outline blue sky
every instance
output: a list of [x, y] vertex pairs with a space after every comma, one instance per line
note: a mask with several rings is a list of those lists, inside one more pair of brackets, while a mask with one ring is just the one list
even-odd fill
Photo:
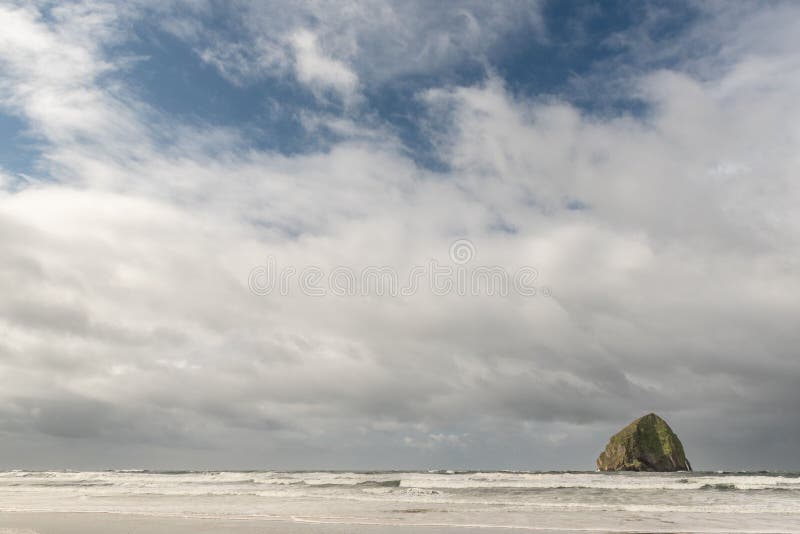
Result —
[[[425, 90], [438, 87], [479, 85], [491, 77], [502, 80], [509, 92], [519, 97], [564, 100], [584, 113], [605, 116], [647, 113], [647, 102], [624, 86], [634, 68], [667, 68], [679, 62], [683, 57], [636, 58], [636, 40], [646, 38], [652, 46], [681, 39], [705, 14], [686, 2], [649, 3], [629, 2], [536, 2], [518, 7], [529, 16], [502, 28], [503, 35], [486, 42], [476, 54], [458, 49], [459, 26], [450, 27], [455, 43], [451, 56], [433, 68], [411, 69], [389, 77], [363, 77], [359, 109], [346, 109], [338, 98], [316, 98], [312, 90], [295, 77], [276, 73], [262, 72], [244, 80], [233, 81], [201, 57], [203, 42], [177, 37], [172, 28], [160, 26], [158, 9], [130, 22], [125, 36], [105, 46], [105, 54], [119, 65], [102, 82], [124, 84], [129, 97], [149, 106], [169, 120], [245, 130], [252, 147], [289, 154], [325, 149], [338, 138], [327, 130], [308, 132], [298, 115], [310, 112], [354, 116], [392, 130], [416, 163], [435, 169], [443, 164], [435, 154], [419, 119], [426, 112], [418, 97]], [[13, 109], [6, 108], [0, 126], [5, 148], [3, 167], [12, 172], [30, 172], [36, 160], [36, 139]], [[247, 47], [241, 12], [212, 2], [196, 16], [204, 31], [231, 46]], [[323, 23], [308, 13], [306, 22], [312, 27]], [[354, 70], [369, 73], [370, 64], [356, 64]], [[449, 12], [458, 24], [455, 4]], [[612, 90], [595, 90], [614, 84]]]
[[[286, 468], [459, 468], [590, 469], [611, 431], [652, 410], [669, 419], [698, 469], [796, 468], [797, 423], [782, 418], [797, 407], [800, 240], [798, 169], [800, 64], [797, 3], [785, 2], [314, 2], [0, 2], [0, 277], [0, 377], [0, 467]], [[298, 286], [284, 296], [254, 293], [251, 278], [270, 260], [286, 271], [385, 268], [404, 275], [433, 260], [451, 266], [454, 242], [473, 250], [466, 268], [536, 269], [537, 296], [439, 295], [423, 287], [411, 295], [308, 296]]]

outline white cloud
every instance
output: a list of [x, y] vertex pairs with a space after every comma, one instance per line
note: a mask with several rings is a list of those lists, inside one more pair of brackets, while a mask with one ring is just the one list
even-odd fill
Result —
[[319, 49], [316, 36], [307, 30], [300, 30], [293, 34], [291, 40], [295, 54], [295, 71], [298, 78], [301, 82], [308, 85], [317, 93], [331, 89], [347, 101], [354, 99], [358, 88], [358, 77], [342, 62], [326, 56]]
[[240, 43], [212, 42], [198, 52], [200, 58], [217, 69], [223, 77], [235, 84], [241, 86], [268, 75], [282, 76], [290, 71], [291, 59], [289, 43], [275, 42], [263, 39], [257, 39], [251, 43]]
[[[147, 108], [124, 100], [124, 89], [100, 80], [114, 71], [114, 66], [106, 60], [103, 48], [122, 38], [119, 28], [126, 11], [107, 4], [89, 3], [68, 3], [51, 9], [48, 21], [33, 7], [0, 6], [0, 24], [7, 29], [0, 38], [0, 62], [5, 74], [0, 84], [0, 104], [11, 113], [21, 116], [29, 123], [31, 133], [51, 144], [40, 162], [42, 167], [59, 167], [62, 178], [71, 171], [74, 158], [80, 153], [95, 159], [134, 159], [148, 141], [148, 129], [141, 115]], [[99, 172], [92, 175], [73, 174], [70, 179], [103, 181], [106, 177]]]

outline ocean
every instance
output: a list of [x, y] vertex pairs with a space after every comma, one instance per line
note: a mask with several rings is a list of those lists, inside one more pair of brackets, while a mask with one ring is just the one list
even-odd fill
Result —
[[[525, 472], [465, 472], [443, 471], [403, 472], [290, 472], [268, 471], [237, 472], [61, 471], [13, 471], [0, 473], [0, 534], [67, 532], [180, 532], [180, 519], [195, 522], [184, 531], [225, 532], [252, 527], [252, 532], [444, 532], [499, 530], [574, 532], [800, 532], [800, 473], [729, 473], [725, 472], [665, 473]], [[103, 529], [103, 522], [126, 516], [128, 526]], [[45, 521], [49, 517], [70, 518], [79, 524], [69, 531], [69, 521]]]

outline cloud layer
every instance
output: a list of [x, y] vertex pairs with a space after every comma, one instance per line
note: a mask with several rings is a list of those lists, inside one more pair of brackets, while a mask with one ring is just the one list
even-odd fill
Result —
[[[535, 3], [463, 4], [460, 10], [431, 14], [428, 3], [273, 4], [168, 6], [137, 3], [124, 10], [102, 2], [1, 6], [0, 99], [5, 113], [22, 119], [37, 150], [34, 174], [5, 168], [0, 175], [0, 361], [0, 464], [9, 467], [348, 467], [589, 468], [611, 431], [641, 413], [657, 410], [674, 424], [697, 468], [792, 468], [800, 427], [790, 413], [800, 404], [797, 318], [800, 314], [799, 129], [800, 57], [792, 21], [800, 14], [794, 4], [701, 7], [673, 38], [654, 43], [664, 14], [651, 6], [638, 25], [608, 35], [623, 52], [602, 59], [563, 85], [563, 94], [521, 90], [492, 64], [507, 38], [525, 29], [532, 47], [557, 45], [546, 7]], [[135, 66], [155, 60], [132, 52], [141, 28], [158, 28], [234, 89], [284, 87], [311, 98], [292, 110], [314, 140], [320, 128], [331, 134], [320, 147], [291, 153], [257, 146], [247, 128], [173, 115], [137, 85]], [[248, 274], [271, 255], [281, 266], [390, 266], [402, 273], [433, 258], [448, 263], [449, 245], [458, 238], [469, 238], [478, 250], [474, 265], [535, 266], [552, 296], [436, 296], [424, 290], [408, 297], [309, 297], [298, 292], [260, 297], [248, 290]], [[422, 166], [373, 95], [420, 80], [408, 117], [442, 165]], [[644, 109], [594, 114], [570, 100], [588, 84], [644, 103]], [[483, 73], [470, 82], [448, 74], [469, 68]], [[286, 107], [298, 103], [267, 94], [261, 100]]]

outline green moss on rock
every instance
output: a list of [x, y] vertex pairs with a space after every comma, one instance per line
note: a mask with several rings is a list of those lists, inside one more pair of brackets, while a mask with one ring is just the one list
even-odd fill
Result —
[[654, 413], [650, 413], [634, 421], [610, 438], [609, 443], [597, 459], [597, 469], [601, 471], [650, 471], [657, 472], [680, 471], [691, 471], [691, 467], [685, 455], [683, 447], [677, 436], [663, 419]]

